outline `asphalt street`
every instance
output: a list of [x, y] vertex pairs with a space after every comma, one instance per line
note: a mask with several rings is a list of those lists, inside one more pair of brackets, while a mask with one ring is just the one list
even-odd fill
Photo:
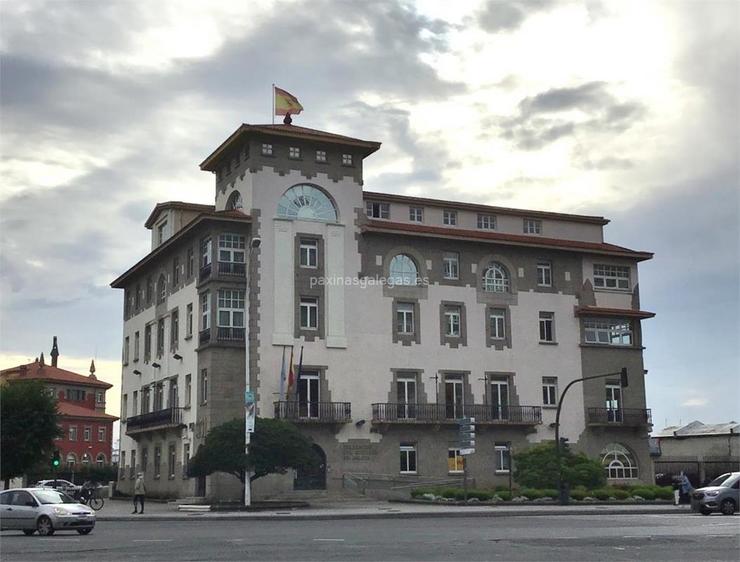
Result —
[[504, 518], [451, 518], [388, 520], [282, 521], [100, 521], [91, 535], [61, 534], [45, 538], [7, 531], [1, 534], [0, 553], [4, 561], [169, 560], [286, 560], [293, 562], [307, 560], [397, 561], [416, 560], [548, 560], [574, 561], [629, 560], [738, 560], [740, 556], [740, 516], [650, 515], [540, 516]]

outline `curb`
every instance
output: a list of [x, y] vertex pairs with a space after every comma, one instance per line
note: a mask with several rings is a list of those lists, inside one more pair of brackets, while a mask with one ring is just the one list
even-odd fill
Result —
[[648, 510], [642, 509], [603, 510], [583, 509], [569, 510], [565, 511], [558, 509], [539, 510], [535, 512], [526, 512], [522, 510], [506, 510], [476, 511], [470, 512], [462, 511], [444, 512], [401, 512], [387, 511], [379, 513], [309, 514], [305, 513], [261, 515], [237, 514], [221, 515], [216, 512], [200, 513], [194, 513], [186, 515], [157, 515], [138, 517], [126, 515], [122, 516], [98, 516], [96, 520], [105, 522], [114, 521], [187, 521], [192, 522], [215, 521], [287, 521], [291, 520], [310, 521], [376, 519], [411, 519], [452, 518], [474, 518], [528, 517], [547, 516], [617, 515], [641, 515], [648, 514], [655, 515], [678, 514], [691, 515], [691, 511], [683, 509], [669, 509], [668, 507]]

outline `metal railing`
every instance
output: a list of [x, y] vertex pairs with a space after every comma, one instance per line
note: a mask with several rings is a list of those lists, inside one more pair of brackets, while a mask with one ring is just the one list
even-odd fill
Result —
[[275, 418], [288, 420], [297, 422], [318, 423], [342, 423], [351, 421], [351, 403], [347, 402], [311, 402], [289, 401], [280, 401], [274, 403], [275, 413]]
[[163, 409], [127, 418], [126, 429], [127, 434], [135, 433], [154, 428], [173, 427], [182, 425], [182, 408], [171, 408]]
[[623, 409], [601, 408], [587, 408], [587, 423], [597, 425], [616, 425], [634, 427], [648, 425], [652, 424], [651, 409]]
[[237, 327], [218, 327], [217, 332], [217, 337], [218, 341], [244, 341], [245, 335], [245, 329]]
[[523, 425], [535, 425], [542, 422], [542, 411], [540, 406], [498, 406], [483, 404], [415, 404], [393, 403], [372, 403], [373, 422], [400, 423], [451, 423], [462, 417], [475, 417], [477, 423]]
[[210, 263], [204, 266], [201, 266], [199, 273], [199, 278], [201, 281], [206, 279], [210, 277], [212, 268], [212, 267]]
[[210, 329], [206, 329], [199, 332], [199, 344], [204, 344], [209, 343], [211, 338], [211, 334]]
[[246, 268], [245, 263], [241, 262], [224, 262], [218, 261], [218, 271], [219, 275], [223, 275], [244, 277], [246, 272]]

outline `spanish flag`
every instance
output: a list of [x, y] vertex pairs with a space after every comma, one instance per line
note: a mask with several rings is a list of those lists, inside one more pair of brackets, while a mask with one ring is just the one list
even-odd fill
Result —
[[280, 88], [274, 86], [275, 110], [275, 115], [297, 115], [304, 109], [295, 96]]

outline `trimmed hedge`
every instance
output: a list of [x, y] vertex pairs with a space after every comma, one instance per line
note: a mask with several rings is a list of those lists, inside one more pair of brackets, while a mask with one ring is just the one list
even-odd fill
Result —
[[[668, 486], [664, 487], [647, 485], [633, 486], [618, 485], [589, 490], [582, 486], [575, 487], [570, 493], [570, 497], [578, 502], [587, 497], [592, 497], [605, 502], [611, 498], [623, 501], [633, 496], [639, 496], [649, 501], [654, 499], [669, 500], [673, 498], [673, 489]], [[520, 496], [525, 496], [530, 500], [545, 498], [558, 499], [558, 491], [554, 489], [540, 489], [530, 488], [514, 489], [511, 494], [507, 487], [498, 486], [489, 490], [473, 489], [468, 490], [468, 499], [475, 498], [482, 502], [491, 500], [495, 495], [504, 501], [509, 501], [513, 498]], [[416, 500], [426, 494], [430, 494], [460, 501], [464, 499], [464, 488], [452, 487], [422, 487], [411, 490], [410, 496]]]

